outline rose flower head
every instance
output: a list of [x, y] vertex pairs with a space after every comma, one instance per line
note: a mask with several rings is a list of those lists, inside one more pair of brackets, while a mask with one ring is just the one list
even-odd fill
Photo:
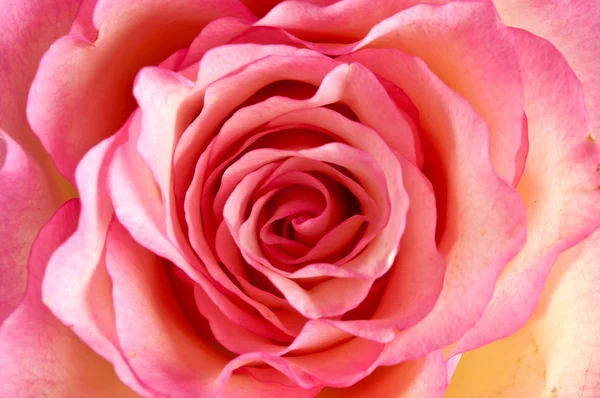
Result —
[[110, 397], [293, 398], [376, 397], [387, 398], [564, 397], [600, 397], [600, 149], [594, 133], [600, 131], [600, 4], [595, 0], [567, 1], [519, 0], [136, 0], [5, 0], [1, 3], [0, 59], [0, 205], [0, 397]]

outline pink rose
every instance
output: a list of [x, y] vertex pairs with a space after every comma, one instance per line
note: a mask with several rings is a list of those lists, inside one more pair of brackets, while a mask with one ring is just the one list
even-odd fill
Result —
[[223, 0], [5, 0], [2, 15], [0, 83], [1, 172], [0, 397], [142, 396], [147, 397], [600, 397], [600, 313], [596, 307], [600, 296], [600, 150], [592, 131], [600, 131], [600, 40], [600, 6], [593, 1], [487, 0], [458, 1], [360, 0], [253, 1]]

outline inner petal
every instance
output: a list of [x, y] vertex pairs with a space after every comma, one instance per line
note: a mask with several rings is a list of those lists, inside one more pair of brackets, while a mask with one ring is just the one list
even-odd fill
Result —
[[[288, 186], [267, 203], [265, 209], [267, 216], [271, 215], [268, 222], [272, 226], [277, 220], [282, 230], [281, 236], [302, 244], [308, 247], [313, 247], [324, 235], [341, 222], [351, 216], [360, 212], [360, 204], [348, 189], [325, 174], [311, 171], [294, 171], [282, 175], [274, 179], [256, 193], [259, 194], [278, 186]], [[289, 207], [289, 203], [293, 203], [294, 207]]]
[[[329, 221], [331, 199], [326, 187], [316, 178], [307, 173], [291, 173], [278, 181], [282, 185], [289, 185], [273, 197], [265, 206], [264, 215], [268, 220], [262, 228], [266, 228], [281, 237], [301, 244], [306, 247], [310, 247], [314, 245], [320, 236], [324, 233]], [[303, 236], [299, 233], [298, 229], [311, 220], [318, 220], [322, 222], [313, 223], [314, 228]]]

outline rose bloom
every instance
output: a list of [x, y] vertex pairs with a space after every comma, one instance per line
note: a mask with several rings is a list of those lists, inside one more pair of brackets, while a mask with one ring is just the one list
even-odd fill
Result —
[[600, 149], [593, 132], [600, 130], [600, 4], [595, 0], [339, 0], [1, 0], [0, 119], [0, 145], [0, 397], [450, 397], [600, 397]]

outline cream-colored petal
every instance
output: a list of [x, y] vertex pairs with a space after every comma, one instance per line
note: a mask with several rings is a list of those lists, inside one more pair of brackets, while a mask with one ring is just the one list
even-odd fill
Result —
[[534, 315], [527, 324], [513, 335], [478, 349], [463, 354], [454, 374], [445, 398], [512, 398], [516, 397], [533, 398], [595, 398], [600, 396], [600, 312], [598, 308], [600, 297], [600, 230], [596, 230], [594, 234], [580, 244], [563, 253], [555, 264], [546, 282], [542, 296]]

